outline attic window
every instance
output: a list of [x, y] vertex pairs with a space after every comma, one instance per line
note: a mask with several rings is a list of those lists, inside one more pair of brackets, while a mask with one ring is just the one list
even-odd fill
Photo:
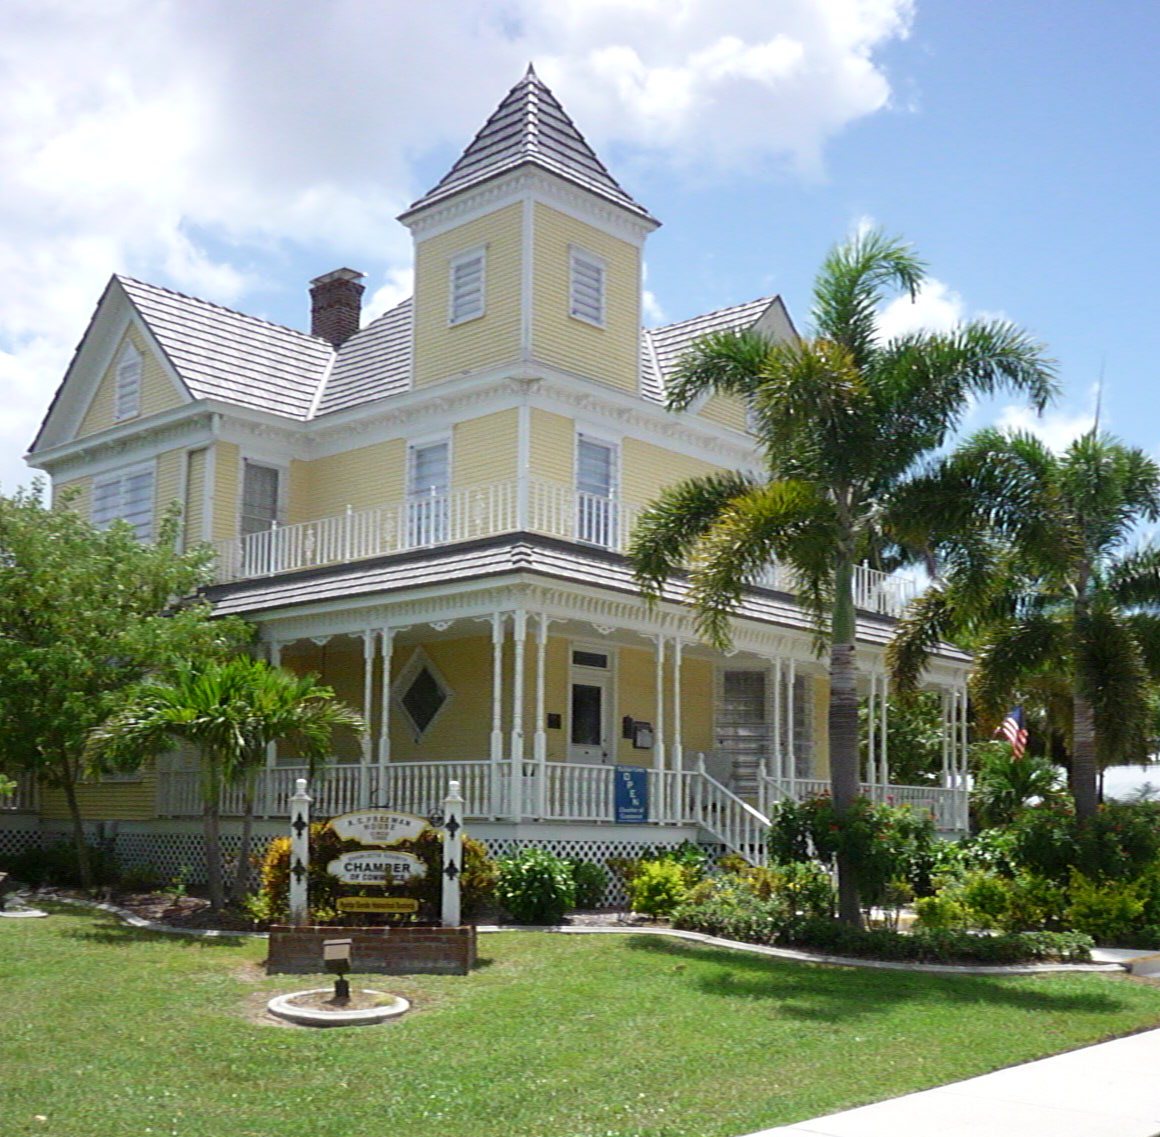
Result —
[[450, 701], [452, 693], [442, 675], [420, 647], [414, 653], [394, 685], [395, 699], [411, 725], [414, 738], [417, 742], [431, 727]]
[[601, 259], [573, 247], [570, 253], [571, 272], [570, 295], [570, 313], [573, 317], [603, 328], [605, 320], [604, 305], [605, 267]]
[[139, 541], [149, 541], [152, 536], [154, 505], [154, 467], [151, 463], [122, 470], [96, 479], [93, 484], [91, 503], [91, 521], [96, 528], [104, 529], [119, 519], [130, 525]]
[[132, 343], [126, 343], [117, 362], [114, 403], [114, 421], [118, 422], [135, 417], [140, 414], [142, 359], [140, 354]]
[[450, 287], [449, 324], [456, 325], [481, 317], [484, 313], [485, 261], [485, 251], [480, 248], [459, 255], [452, 259], [450, 266]]

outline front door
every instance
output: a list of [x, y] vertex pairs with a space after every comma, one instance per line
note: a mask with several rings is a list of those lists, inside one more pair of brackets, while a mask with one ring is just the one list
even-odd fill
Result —
[[576, 763], [593, 765], [608, 764], [612, 761], [609, 734], [609, 677], [598, 673], [580, 676], [574, 673], [571, 685], [570, 708], [570, 731], [569, 760]]

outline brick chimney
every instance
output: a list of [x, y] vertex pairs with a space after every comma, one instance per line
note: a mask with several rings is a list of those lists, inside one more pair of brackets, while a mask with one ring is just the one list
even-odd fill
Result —
[[365, 286], [360, 283], [364, 274], [348, 268], [341, 268], [315, 278], [310, 283], [311, 311], [311, 334], [326, 339], [337, 348], [360, 329], [361, 299]]

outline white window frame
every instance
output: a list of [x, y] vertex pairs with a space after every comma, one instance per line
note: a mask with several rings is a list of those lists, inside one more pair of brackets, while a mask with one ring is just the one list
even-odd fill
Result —
[[[406, 457], [405, 507], [407, 516], [406, 523], [406, 538], [408, 547], [424, 547], [446, 543], [450, 535], [450, 497], [452, 490], [453, 452], [452, 435], [448, 432], [417, 438], [408, 442]], [[432, 504], [430, 515], [422, 516], [420, 503], [434, 501], [428, 495], [416, 493], [415, 483], [416, 452], [439, 445], [446, 446], [446, 486], [441, 504]], [[419, 535], [432, 535], [435, 539], [431, 541], [418, 540]]]
[[[486, 287], [487, 281], [486, 246], [478, 246], [451, 257], [449, 262], [448, 283], [448, 326], [458, 326], [482, 318], [486, 312]], [[457, 314], [457, 302], [456, 273], [459, 268], [476, 260], [479, 261], [478, 307], [473, 307], [463, 314]]]
[[[569, 316], [592, 326], [602, 328], [606, 326], [607, 288], [607, 262], [601, 257], [575, 245], [569, 245], [569, 287], [568, 294]], [[577, 302], [578, 265], [582, 265], [590, 271], [594, 270], [598, 277], [597, 297], [598, 307], [597, 319], [584, 310], [585, 306]]]
[[143, 356], [131, 340], [127, 340], [118, 355], [114, 376], [113, 409], [113, 422], [122, 422], [139, 416], [141, 412], [142, 379], [143, 371]]
[[[99, 520], [96, 515], [98, 490], [114, 483], [124, 484], [126, 480], [148, 472], [150, 479], [150, 490], [149, 517], [147, 527], [144, 531], [138, 529], [137, 536], [139, 541], [148, 542], [154, 540], [156, 523], [156, 500], [157, 484], [156, 461], [152, 461], [114, 470], [94, 478], [91, 489], [90, 500], [90, 520], [93, 525], [101, 529], [107, 529], [115, 519], [129, 521], [120, 510], [107, 518]], [[119, 493], [119, 497], [123, 498], [123, 488]]]

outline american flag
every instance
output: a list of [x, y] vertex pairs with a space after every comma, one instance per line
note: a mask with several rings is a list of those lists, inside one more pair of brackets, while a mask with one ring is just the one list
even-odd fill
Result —
[[1024, 724], [1024, 719], [1022, 707], [1015, 707], [1009, 711], [996, 731], [996, 735], [1004, 738], [1011, 744], [1013, 759], [1020, 759], [1025, 752], [1028, 739], [1028, 732]]

